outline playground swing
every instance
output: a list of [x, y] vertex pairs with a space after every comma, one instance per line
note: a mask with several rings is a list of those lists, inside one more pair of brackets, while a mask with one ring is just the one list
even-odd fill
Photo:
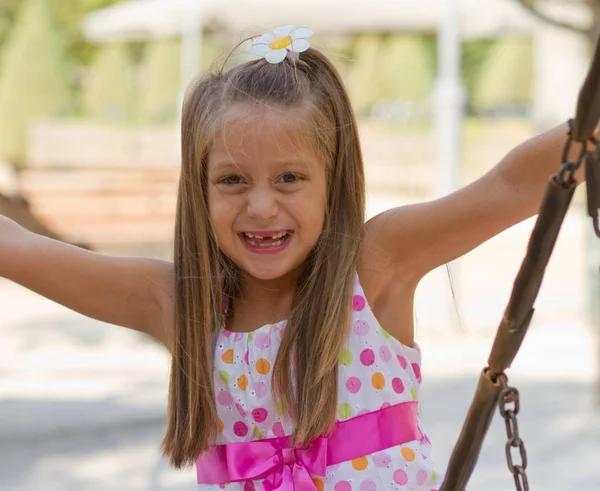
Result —
[[[531, 235], [526, 254], [516, 278], [506, 310], [498, 328], [488, 361], [488, 366], [482, 371], [477, 388], [460, 435], [451, 455], [446, 476], [439, 491], [463, 491], [474, 469], [485, 437], [497, 405], [505, 422], [508, 440], [505, 445], [508, 468], [513, 475], [517, 491], [529, 491], [529, 486], [526, 474], [527, 458], [524, 443], [519, 434], [517, 419], [520, 402], [518, 389], [508, 385], [508, 379], [504, 372], [512, 363], [525, 336], [534, 312], [533, 306], [541, 285], [544, 273], [577, 184], [574, 177], [575, 173], [581, 166], [585, 167], [588, 215], [592, 218], [595, 233], [600, 238], [598, 211], [600, 207], [600, 146], [593, 134], [600, 120], [600, 42], [599, 38], [589, 71], [579, 94], [575, 118], [570, 121], [570, 131], [566, 140], [562, 157], [562, 164], [557, 175], [550, 177], [537, 220]], [[580, 147], [576, 160], [569, 160], [571, 150], [577, 143]], [[515, 462], [512, 449], [518, 450], [520, 463]], [[594, 144], [595, 150], [588, 150], [589, 143]]]

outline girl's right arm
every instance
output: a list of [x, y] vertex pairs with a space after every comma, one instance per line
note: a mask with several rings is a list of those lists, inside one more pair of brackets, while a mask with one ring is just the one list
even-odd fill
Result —
[[133, 329], [150, 335], [168, 347], [173, 329], [173, 306], [174, 272], [172, 263], [148, 258], [113, 257], [92, 252], [32, 233], [6, 217], [0, 216], [0, 277], [6, 278], [86, 316], [109, 323]]

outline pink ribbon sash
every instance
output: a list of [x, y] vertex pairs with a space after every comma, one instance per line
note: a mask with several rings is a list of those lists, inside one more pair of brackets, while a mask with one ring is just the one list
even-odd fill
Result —
[[425, 438], [418, 425], [417, 402], [406, 402], [336, 423], [330, 436], [317, 439], [305, 448], [300, 447], [290, 448], [291, 437], [286, 437], [226, 444], [212, 447], [200, 456], [196, 463], [198, 484], [219, 484], [262, 479], [261, 491], [317, 491], [311, 476], [325, 476], [327, 466], [334, 465], [374, 453], [415, 440], [420, 440]]

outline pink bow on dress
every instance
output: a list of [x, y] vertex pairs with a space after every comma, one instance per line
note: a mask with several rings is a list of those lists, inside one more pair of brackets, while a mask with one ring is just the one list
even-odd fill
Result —
[[[231, 482], [259, 480], [263, 479], [260, 491], [282, 491], [286, 490], [305, 491], [318, 491], [310, 475], [325, 476], [327, 464], [327, 438], [322, 437], [314, 441], [306, 448], [289, 448], [289, 439], [278, 439], [260, 440], [212, 448], [203, 458], [201, 477], [202, 483], [221, 482], [224, 471]], [[227, 469], [222, 469], [225, 464]]]

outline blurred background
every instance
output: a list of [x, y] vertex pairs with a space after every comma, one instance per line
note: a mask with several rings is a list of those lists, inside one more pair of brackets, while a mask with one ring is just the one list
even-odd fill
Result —
[[[573, 116], [576, 97], [587, 70], [600, 23], [600, 1], [506, 0], [285, 0], [0, 0], [0, 211], [33, 231], [104, 253], [171, 258], [179, 156], [178, 118], [185, 87], [243, 39], [285, 24], [305, 25], [316, 31], [312, 43], [330, 56], [346, 81], [359, 121], [367, 175], [369, 216], [398, 205], [432, 199], [473, 181], [522, 141]], [[164, 350], [141, 335], [85, 318], [0, 278], [0, 491], [130, 490], [135, 491], [194, 490], [194, 471], [173, 471], [161, 460], [158, 449], [165, 421], [169, 360]], [[600, 403], [597, 371], [599, 318], [599, 249], [585, 215], [583, 185], [566, 219], [539, 298], [531, 330], [508, 376], [522, 392], [520, 428], [529, 456], [528, 474], [533, 490], [599, 489]], [[528, 220], [495, 238], [458, 261], [425, 277], [416, 298], [417, 337], [424, 354], [423, 413], [440, 468], [445, 466], [459, 431], [525, 250], [534, 220]], [[505, 465], [504, 424], [495, 418], [469, 489], [514, 490], [514, 482]]]

